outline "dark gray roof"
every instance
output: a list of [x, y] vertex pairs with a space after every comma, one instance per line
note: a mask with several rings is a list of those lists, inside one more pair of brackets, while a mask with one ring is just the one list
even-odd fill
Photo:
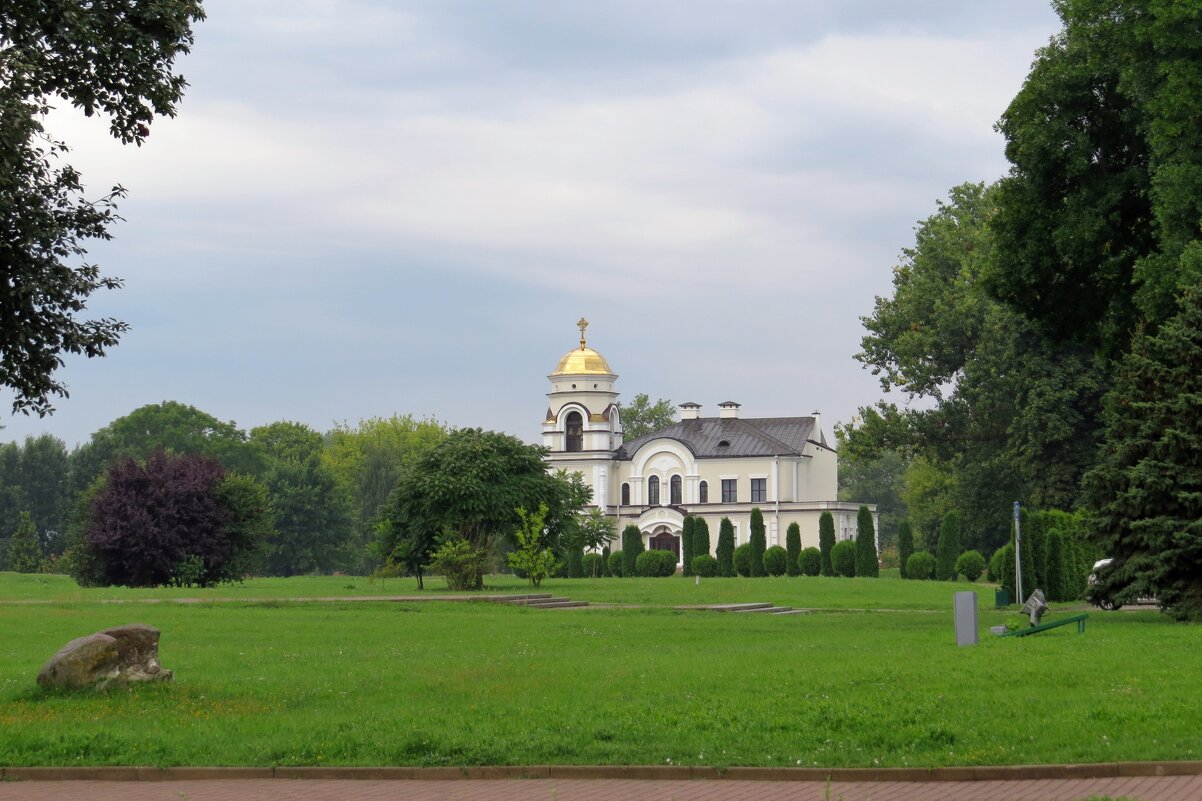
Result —
[[806, 443], [814, 432], [814, 417], [788, 417], [784, 418], [703, 418], [679, 421], [673, 425], [623, 444], [617, 451], [617, 458], [628, 461], [642, 446], [655, 439], [667, 438], [682, 442], [697, 458], [771, 456], [779, 455], [800, 456]]

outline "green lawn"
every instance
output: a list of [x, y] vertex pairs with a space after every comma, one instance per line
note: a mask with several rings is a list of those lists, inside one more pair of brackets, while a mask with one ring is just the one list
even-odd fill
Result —
[[[536, 589], [520, 578], [490, 575], [485, 593], [507, 594], [543, 592], [591, 602], [664, 606], [769, 601], [781, 606], [848, 609], [950, 609], [952, 592], [974, 589], [979, 593], [981, 607], [992, 606], [994, 587], [986, 584], [807, 577], [769, 577], [752, 580], [737, 578], [694, 579], [681, 577], [646, 579], [549, 579]], [[318, 576], [250, 579], [240, 584], [228, 584], [210, 588], [80, 588], [69, 577], [0, 573], [0, 603], [22, 600], [73, 602], [193, 598], [210, 599], [243, 599], [405, 595], [437, 596], [448, 593], [440, 577], [426, 579], [427, 590], [419, 591], [413, 578], [370, 579], [361, 577]]]
[[[100, 600], [146, 594], [129, 590], [79, 591], [0, 573], [0, 593], [8, 599], [76, 592], [87, 600], [0, 607], [0, 765], [197, 764], [230, 765], [662, 764], [843, 766], [952, 765], [1202, 758], [1202, 690], [1197, 665], [1202, 629], [1170, 623], [1153, 612], [1094, 613], [1083, 637], [1070, 626], [1027, 638], [983, 638], [978, 647], [955, 647], [949, 593], [961, 586], [892, 581], [846, 582], [805, 579], [711, 581], [713, 592], [798, 606], [811, 596], [837, 600], [844, 606], [918, 610], [874, 613], [840, 611], [785, 617], [646, 609], [537, 611], [490, 604], [412, 603], [231, 603], [112, 605]], [[161, 658], [177, 675], [172, 684], [104, 694], [42, 694], [32, 681], [43, 660], [72, 637], [131, 621], [162, 628]], [[682, 580], [554, 582], [553, 591], [583, 597], [623, 586], [669, 603], [697, 586]], [[251, 596], [337, 593], [337, 583], [367, 585], [363, 579], [336, 578], [254, 582], [231, 590]], [[1007, 618], [982, 606], [982, 630]], [[413, 582], [398, 582], [386, 591], [411, 591]]]

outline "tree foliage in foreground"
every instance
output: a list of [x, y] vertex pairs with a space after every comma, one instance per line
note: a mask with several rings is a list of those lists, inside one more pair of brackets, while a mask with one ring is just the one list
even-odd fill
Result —
[[172, 70], [176, 56], [188, 52], [193, 40], [191, 24], [204, 18], [199, 0], [165, 0], [137, 3], [46, 2], [35, 0], [0, 5], [0, 264], [4, 264], [6, 281], [0, 282], [0, 383], [14, 392], [13, 411], [43, 415], [53, 412], [52, 397], [66, 397], [67, 388], [55, 375], [67, 353], [97, 358], [116, 344], [128, 325], [110, 318], [80, 319], [90, 296], [98, 290], [120, 287], [119, 279], [102, 276], [97, 266], [84, 261], [87, 240], [109, 240], [108, 226], [117, 219], [115, 201], [125, 193], [119, 186], [89, 201], [78, 172], [60, 161], [68, 147], [48, 134], [43, 123], [55, 99], [61, 99], [90, 116], [98, 113], [108, 118], [112, 135], [124, 143], [143, 143], [155, 115], [173, 116], [186, 82]]
[[1088, 477], [1090, 497], [1096, 516], [1094, 527], [1104, 553], [1115, 560], [1101, 575], [1103, 594], [1127, 603], [1141, 597], [1155, 597], [1171, 616], [1185, 620], [1202, 620], [1202, 374], [1202, 286], [1185, 292], [1178, 315], [1166, 323], [1156, 335], [1138, 335], [1118, 374], [1106, 408], [1106, 442], [1099, 465]]

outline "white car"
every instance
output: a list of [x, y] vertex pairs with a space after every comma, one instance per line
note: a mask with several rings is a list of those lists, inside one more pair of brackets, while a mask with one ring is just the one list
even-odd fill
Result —
[[[1122, 608], [1122, 602], [1100, 595], [1099, 591], [1094, 589], [1099, 582], [1098, 573], [1113, 563], [1113, 558], [1104, 558], [1095, 562], [1087, 579], [1086, 600], [1104, 610], [1116, 610]], [[1140, 604], [1158, 604], [1157, 598], [1152, 597], [1140, 597], [1134, 602]]]

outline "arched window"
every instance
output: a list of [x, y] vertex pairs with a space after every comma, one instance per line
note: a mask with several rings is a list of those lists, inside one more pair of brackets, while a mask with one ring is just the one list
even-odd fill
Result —
[[583, 441], [583, 422], [581, 414], [574, 411], [568, 414], [565, 425], [566, 435], [566, 440], [565, 449], [569, 452], [578, 452], [582, 451]]
[[659, 495], [660, 483], [658, 477], [653, 476], [648, 479], [648, 505], [655, 506], [660, 504]]
[[679, 506], [682, 502], [682, 483], [680, 475], [673, 475], [670, 480], [670, 504]]
[[621, 505], [627, 506], [630, 505], [630, 485], [627, 483], [623, 483], [621, 487]]
[[708, 503], [708, 483], [705, 481], [701, 481], [699, 487], [699, 503]]

